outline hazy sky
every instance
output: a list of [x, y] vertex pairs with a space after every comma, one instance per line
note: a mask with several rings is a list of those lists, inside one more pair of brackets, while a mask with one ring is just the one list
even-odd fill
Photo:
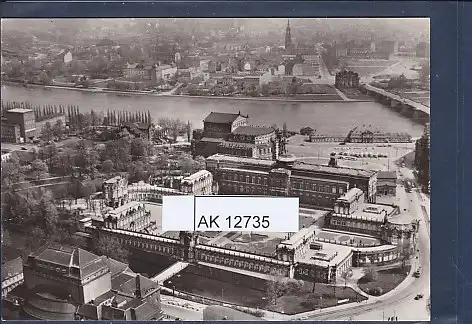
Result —
[[[117, 19], [2, 19], [2, 30], [30, 31], [39, 30], [44, 31], [56, 29], [68, 30], [66, 29], [85, 30], [102, 27], [111, 29], [149, 24], [170, 28], [176, 27], [181, 30], [196, 28], [225, 28], [237, 26], [243, 26], [246, 31], [283, 31], [287, 22], [287, 18], [249, 18], [241, 19], [229, 18], [225, 19], [217, 18], [208, 18], [204, 19], [190, 18], [128, 19], [119, 18]], [[291, 27], [313, 31], [330, 32], [337, 33], [362, 32], [383, 33], [387, 32], [402, 35], [424, 35], [429, 36], [429, 18], [290, 18]]]

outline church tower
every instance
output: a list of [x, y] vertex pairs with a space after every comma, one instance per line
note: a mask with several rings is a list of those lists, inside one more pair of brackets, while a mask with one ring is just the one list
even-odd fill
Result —
[[285, 49], [291, 49], [292, 47], [291, 32], [289, 19], [288, 18], [287, 25], [285, 35]]

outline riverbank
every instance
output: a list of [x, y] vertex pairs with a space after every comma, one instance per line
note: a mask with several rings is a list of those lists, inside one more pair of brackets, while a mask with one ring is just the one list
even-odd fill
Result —
[[[109, 93], [124, 96], [132, 96], [137, 95], [141, 96], [164, 97], [175, 97], [196, 99], [213, 99], [257, 101], [288, 102], [300, 102], [323, 103], [347, 103], [366, 102], [370, 102], [373, 100], [334, 100], [330, 99], [326, 100], [322, 99], [306, 99], [283, 97], [246, 97], [238, 96], [234, 97], [224, 96], [203, 96], [181, 95], [176, 95], [169, 92], [161, 93], [157, 93], [150, 91], [122, 91], [105, 88], [82, 88], [52, 85], [27, 84], [27, 87], [50, 89], [68, 90], [95, 93]], [[18, 86], [23, 86], [23, 83], [8, 81], [2, 81], [1, 85]], [[315, 94], [310, 96], [316, 96]]]

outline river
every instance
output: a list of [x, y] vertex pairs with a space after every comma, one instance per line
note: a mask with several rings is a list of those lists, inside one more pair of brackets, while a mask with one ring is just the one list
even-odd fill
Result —
[[161, 117], [177, 117], [185, 121], [189, 120], [195, 128], [203, 128], [202, 120], [211, 112], [239, 112], [249, 115], [249, 123], [253, 125], [268, 126], [275, 124], [281, 127], [285, 121], [289, 130], [297, 130], [308, 125], [321, 133], [347, 134], [349, 130], [358, 125], [369, 125], [376, 126], [386, 132], [406, 132], [415, 137], [422, 136], [423, 126], [376, 102], [285, 102], [218, 99], [210, 98], [168, 97], [157, 97], [142, 95], [119, 95], [111, 93], [96, 93], [63, 89], [48, 89], [37, 87], [26, 88], [21, 86], [2, 85], [2, 100], [27, 101], [34, 105], [52, 104], [57, 105], [61, 104], [66, 106], [70, 104], [78, 105], [82, 112], [93, 110], [104, 113], [108, 110], [150, 111], [154, 121]]

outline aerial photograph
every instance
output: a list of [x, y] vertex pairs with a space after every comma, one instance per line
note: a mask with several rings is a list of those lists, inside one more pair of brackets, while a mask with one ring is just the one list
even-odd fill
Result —
[[[428, 18], [285, 18], [221, 18], [1, 19], [1, 162], [2, 320], [148, 320], [367, 321], [430, 321], [430, 22]], [[298, 199], [292, 214], [299, 223], [283, 232], [262, 231], [168, 230], [163, 225], [163, 203], [168, 196], [212, 196], [240, 197], [244, 206], [253, 196]], [[178, 211], [164, 214], [178, 224], [183, 217]]]

